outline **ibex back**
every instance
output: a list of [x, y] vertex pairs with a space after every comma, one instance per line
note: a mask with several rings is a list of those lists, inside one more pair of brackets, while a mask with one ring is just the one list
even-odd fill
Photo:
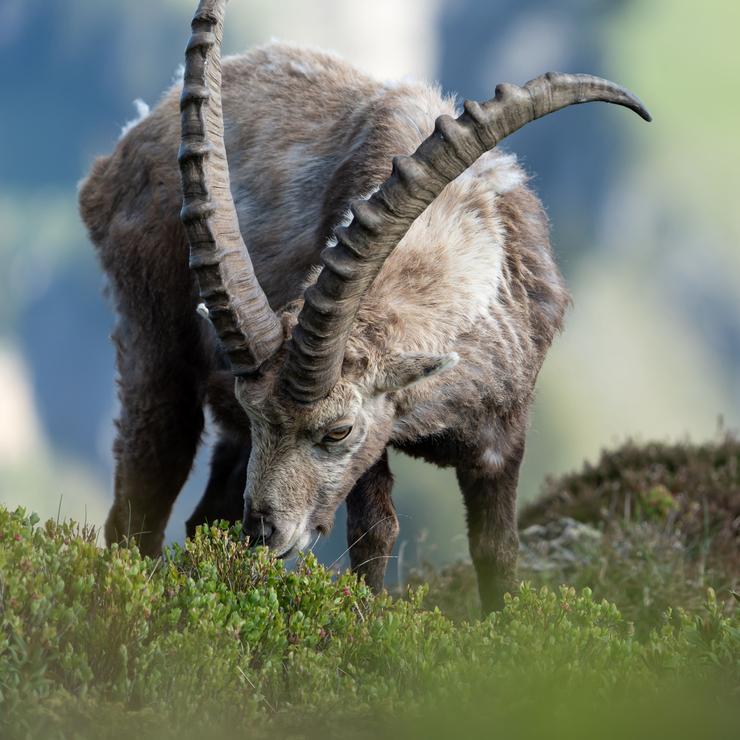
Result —
[[226, 60], [221, 68], [220, 51], [225, 0], [202, 0], [194, 19], [181, 92], [177, 85], [151, 114], [126, 133], [111, 156], [98, 159], [80, 191], [81, 212], [111, 284], [119, 320], [115, 333], [121, 406], [115, 450], [115, 500], [105, 527], [108, 542], [134, 536], [145, 553], [158, 554], [171, 507], [189, 473], [203, 427], [203, 408], [209, 405], [219, 431], [206, 492], [186, 527], [217, 518], [242, 519], [252, 543], [265, 543], [282, 556], [292, 555], [331, 527], [336, 509], [346, 499], [351, 564], [378, 591], [398, 531], [386, 450], [388, 446], [456, 470], [466, 506], [470, 544], [484, 611], [497, 607], [514, 578], [517, 553], [516, 486], [534, 384], [545, 353], [561, 324], [569, 298], [550, 250], [546, 216], [513, 157], [491, 151], [502, 138], [533, 119], [575, 103], [600, 100], [624, 105], [650, 120], [638, 100], [611, 82], [584, 75], [545, 75], [520, 88], [503, 84], [486, 104], [467, 103], [461, 117], [436, 87], [415, 83], [380, 84], [330, 54], [275, 43]]

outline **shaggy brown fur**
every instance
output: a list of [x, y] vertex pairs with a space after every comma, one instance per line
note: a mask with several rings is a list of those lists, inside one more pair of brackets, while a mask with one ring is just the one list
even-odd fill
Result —
[[[329, 399], [305, 411], [297, 410], [273, 388], [274, 373], [259, 384], [237, 381], [237, 393], [209, 321], [196, 314], [197, 292], [188, 264], [188, 246], [178, 217], [181, 195], [176, 153], [180, 141], [177, 85], [151, 114], [126, 133], [110, 156], [98, 158], [80, 190], [81, 213], [111, 285], [119, 321], [115, 333], [121, 407], [116, 443], [115, 500], [105, 528], [109, 543], [134, 534], [147, 554], [158, 554], [171, 507], [189, 473], [203, 427], [203, 407], [208, 403], [220, 430], [208, 488], [187, 529], [206, 519], [240, 516], [245, 485], [251, 498], [244, 526], [286, 554], [305, 544], [308, 531], [329, 529], [338, 503], [347, 499], [350, 543], [367, 532], [351, 559], [375, 590], [382, 587], [384, 564], [398, 533], [385, 448], [390, 445], [435, 463], [456, 468], [468, 513], [471, 552], [479, 574], [483, 609], [494, 609], [513, 580], [517, 548], [515, 489], [533, 388], [545, 353], [561, 323], [569, 298], [550, 250], [546, 217], [513, 158], [492, 152], [449, 185], [405, 235], [364, 298], [347, 346], [343, 376]], [[287, 337], [295, 322], [304, 286], [315, 279], [319, 255], [355, 197], [367, 194], [389, 175], [393, 155], [412, 152], [432, 130], [437, 115], [454, 113], [454, 103], [428, 84], [380, 84], [330, 54], [273, 43], [223, 61], [225, 138], [234, 200], [256, 273], [273, 309], [281, 309]], [[344, 413], [354, 426], [342, 453], [301, 441], [323, 433]], [[245, 471], [252, 442], [256, 451]]]

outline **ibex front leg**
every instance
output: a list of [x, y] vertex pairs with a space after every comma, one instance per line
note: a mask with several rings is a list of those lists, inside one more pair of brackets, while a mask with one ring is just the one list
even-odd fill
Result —
[[165, 528], [174, 502], [191, 469], [203, 426], [203, 377], [205, 373], [194, 310], [172, 305], [172, 300], [163, 297], [157, 305], [168, 305], [178, 320], [163, 312], [151, 312], [149, 331], [142, 329], [143, 320], [137, 316], [134, 321], [121, 321], [114, 335], [118, 351], [120, 412], [114, 449], [116, 461], [114, 502], [105, 525], [106, 543], [135, 540], [143, 554], [157, 557], [161, 552]]
[[516, 568], [519, 545], [516, 512], [516, 499], [519, 470], [524, 450], [523, 440], [510, 450], [507, 457], [499, 460], [495, 454], [485, 450], [479, 455], [477, 465], [460, 465], [457, 469], [457, 475], [465, 501], [470, 551], [477, 576], [482, 610], [485, 614], [503, 607], [503, 595], [516, 586]]
[[388, 465], [387, 452], [384, 452], [380, 460], [367, 471], [354, 486], [347, 499], [347, 535], [351, 566], [353, 571], [364, 577], [367, 584], [376, 594], [382, 590], [387, 563], [399, 532], [399, 524], [391, 497], [393, 477]]

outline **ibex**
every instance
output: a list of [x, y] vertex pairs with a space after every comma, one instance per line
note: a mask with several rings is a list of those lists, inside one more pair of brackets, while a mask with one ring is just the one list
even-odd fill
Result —
[[546, 74], [522, 86], [500, 85], [488, 103], [465, 102], [458, 118], [455, 103], [427, 83], [379, 83], [331, 54], [275, 43], [220, 61], [225, 0], [202, 0], [194, 17], [182, 84], [169, 91], [156, 109], [123, 136], [112, 155], [98, 159], [80, 190], [81, 212], [110, 282], [119, 320], [115, 332], [121, 408], [115, 447], [115, 499], [104, 530], [109, 543], [135, 534], [144, 553], [158, 554], [171, 507], [190, 470], [209, 406], [219, 431], [207, 490], [186, 528], [217, 518], [240, 519], [252, 543], [265, 543], [280, 556], [290, 557], [331, 527], [337, 507], [346, 499], [351, 564], [375, 591], [382, 588], [386, 562], [398, 533], [387, 447], [456, 469], [467, 512], [470, 550], [477, 573], [483, 610], [496, 609], [514, 579], [517, 554], [516, 489], [533, 389], [543, 358], [561, 324], [569, 296], [550, 250], [547, 217], [513, 156], [492, 151], [502, 139], [530, 121], [578, 102], [603, 101], [622, 105], [651, 120], [641, 101], [614, 83], [588, 75]]

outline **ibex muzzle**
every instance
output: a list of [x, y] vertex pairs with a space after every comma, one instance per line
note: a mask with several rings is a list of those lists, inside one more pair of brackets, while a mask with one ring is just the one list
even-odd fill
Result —
[[[533, 387], [545, 353], [561, 324], [569, 298], [549, 247], [546, 217], [513, 157], [492, 151], [509, 134], [533, 120], [573, 104], [600, 100], [625, 106], [650, 120], [638, 99], [614, 83], [587, 75], [546, 74], [522, 86], [501, 85], [486, 103], [466, 102], [456, 119], [453, 103], [423, 84], [380, 85], [332, 56], [281, 45], [266, 46], [224, 63], [223, 96], [220, 51], [225, 0], [202, 0], [195, 15], [180, 98], [181, 217], [189, 245], [189, 274], [183, 235], [172, 213], [179, 193], [170, 158], [177, 139], [173, 94], [123, 138], [113, 156], [98, 160], [80, 193], [81, 210], [112, 283], [120, 319], [117, 331], [122, 409], [117, 443], [116, 499], [105, 530], [109, 541], [135, 533], [146, 552], [158, 552], [170, 507], [188, 472], [203, 424], [202, 405], [209, 403], [219, 428], [208, 489], [188, 526], [221, 517], [243, 517], [245, 533], [287, 557], [331, 527], [337, 506], [347, 500], [351, 565], [378, 590], [398, 529], [386, 452], [388, 445], [456, 470], [468, 513], [469, 538], [485, 610], [496, 607], [513, 580], [516, 557], [516, 487]], [[209, 319], [195, 313], [202, 300]]]

